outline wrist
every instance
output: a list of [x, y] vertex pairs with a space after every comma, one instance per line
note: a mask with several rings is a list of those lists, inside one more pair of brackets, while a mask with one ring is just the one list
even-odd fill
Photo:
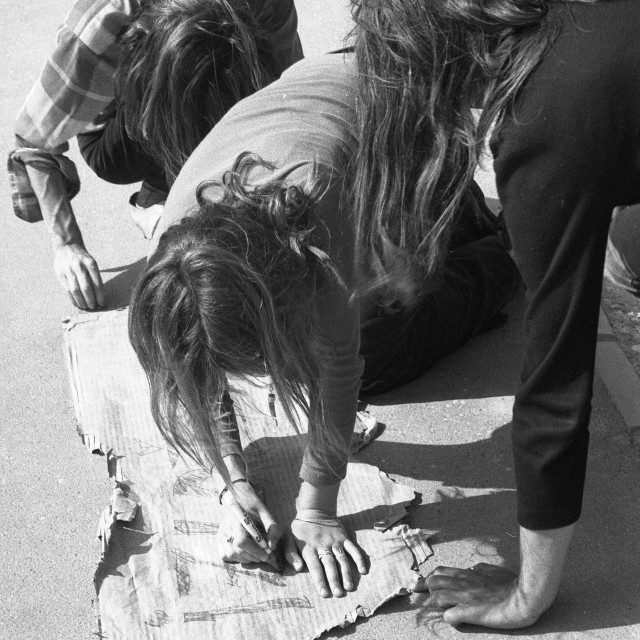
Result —
[[237, 453], [235, 454], [231, 454], [223, 457], [223, 461], [227, 469], [229, 479], [231, 483], [248, 478], [247, 477], [247, 471], [245, 462], [243, 456]]
[[65, 239], [54, 236], [51, 243], [54, 252], [55, 252], [69, 246], [78, 246], [84, 249], [83, 243], [69, 239]]
[[529, 594], [523, 591], [519, 581], [512, 592], [511, 601], [508, 607], [512, 612], [519, 626], [526, 627], [535, 624], [543, 613], [548, 609], [552, 601], [548, 603], [544, 602], [540, 597], [533, 597]]
[[558, 592], [569, 547], [575, 524], [563, 528], [537, 531], [520, 527], [520, 552], [521, 558], [517, 589], [518, 595], [526, 610], [539, 615], [551, 606]]
[[296, 503], [296, 507], [297, 511], [308, 509], [320, 510], [328, 515], [335, 516], [337, 512], [337, 501], [340, 483], [329, 485], [325, 485], [315, 486], [306, 481], [302, 481]]
[[522, 579], [522, 574], [519, 574], [515, 588], [515, 595], [519, 609], [537, 617], [551, 605], [555, 597], [555, 591], [552, 596], [548, 591], [546, 592], [538, 585], [532, 586], [531, 582]]
[[80, 230], [72, 216], [72, 221], [58, 221], [50, 227], [51, 237], [51, 243], [54, 251], [70, 245], [76, 245], [84, 249], [84, 242]]
[[[240, 485], [248, 487], [251, 491], [255, 493], [255, 490], [252, 484], [245, 478], [238, 478], [223, 486], [218, 494], [218, 500], [221, 505], [233, 503], [234, 497], [236, 494], [236, 488]], [[228, 500], [225, 500], [226, 496], [230, 496]]]

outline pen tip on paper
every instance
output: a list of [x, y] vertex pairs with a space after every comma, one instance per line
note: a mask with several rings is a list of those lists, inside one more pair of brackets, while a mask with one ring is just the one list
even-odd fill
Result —
[[267, 558], [267, 563], [273, 568], [280, 574], [282, 574], [284, 568], [282, 564], [279, 562], [275, 556], [275, 553], [271, 552]]

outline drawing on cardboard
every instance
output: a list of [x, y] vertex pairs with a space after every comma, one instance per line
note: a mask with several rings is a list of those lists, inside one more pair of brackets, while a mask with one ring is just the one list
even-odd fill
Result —
[[177, 533], [187, 535], [215, 535], [217, 532], [219, 527], [217, 523], [199, 521], [179, 520], [174, 520], [174, 528]]
[[246, 576], [251, 580], [259, 580], [277, 586], [284, 586], [286, 583], [285, 577], [278, 573], [272, 571], [266, 571], [263, 567], [269, 566], [265, 564], [250, 568], [245, 568], [241, 565], [230, 563], [225, 563], [219, 560], [197, 558], [193, 555], [181, 549], [173, 548], [172, 553], [184, 563], [191, 565], [198, 565], [214, 567], [225, 572], [230, 578], [233, 583], [237, 575], [242, 575]]
[[211, 474], [201, 469], [195, 469], [182, 474], [176, 480], [174, 484], [173, 491], [174, 495], [191, 495], [217, 497], [218, 492], [211, 482]]
[[[353, 622], [358, 615], [369, 615], [393, 596], [406, 592], [417, 576], [411, 567], [431, 554], [423, 535], [401, 524], [394, 524], [415, 496], [413, 489], [394, 482], [376, 468], [352, 459], [339, 493], [338, 512], [354, 540], [361, 546], [372, 562], [368, 575], [360, 576], [356, 591], [341, 598], [321, 599], [308, 572], [296, 573], [289, 568], [283, 576], [267, 568], [222, 563], [216, 554], [214, 538], [222, 510], [216, 496], [217, 481], [166, 446], [153, 421], [149, 408], [148, 383], [128, 342], [126, 310], [81, 317], [65, 325], [65, 339], [76, 415], [85, 440], [108, 454], [109, 471], [113, 478], [126, 478], [127, 498], [136, 500], [139, 515], [131, 522], [114, 525], [96, 579], [99, 637], [132, 640], [149, 637], [162, 640], [237, 640], [256, 637], [266, 640], [312, 639], [338, 624]], [[251, 402], [234, 396], [251, 477], [263, 487], [263, 499], [278, 522], [289, 523], [298, 485], [298, 469], [304, 449], [304, 430], [281, 417], [274, 420], [268, 400], [268, 389], [247, 388]], [[372, 524], [384, 521], [389, 525], [377, 531]]]
[[249, 605], [234, 607], [230, 607], [216, 610], [195, 612], [186, 612], [184, 615], [185, 622], [210, 621], [214, 621], [219, 618], [225, 616], [243, 614], [252, 614], [269, 611], [274, 611], [286, 608], [299, 608], [308, 609], [313, 607], [308, 598], [304, 597], [294, 597], [290, 598], [276, 598]]
[[153, 627], [161, 627], [166, 625], [172, 622], [172, 617], [168, 616], [166, 612], [162, 610], [156, 610], [149, 617], [145, 622], [146, 625]]
[[179, 555], [176, 555], [176, 566], [175, 564], [178, 592], [179, 596], [183, 597], [188, 595], [191, 588], [191, 576], [188, 563], [184, 558]]
[[147, 443], [138, 438], [131, 438], [137, 448], [137, 455], [141, 457], [165, 449], [160, 445]]

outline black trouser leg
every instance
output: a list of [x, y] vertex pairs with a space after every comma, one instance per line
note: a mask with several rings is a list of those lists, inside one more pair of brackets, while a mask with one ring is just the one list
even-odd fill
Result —
[[481, 330], [492, 317], [514, 296], [520, 284], [520, 276], [501, 239], [492, 235], [459, 247], [451, 252], [445, 266], [441, 286], [435, 291], [429, 294], [416, 306], [410, 309], [373, 308], [361, 322], [361, 353], [365, 362], [361, 391], [362, 395], [382, 393], [407, 383], [420, 376], [437, 361], [460, 347]]

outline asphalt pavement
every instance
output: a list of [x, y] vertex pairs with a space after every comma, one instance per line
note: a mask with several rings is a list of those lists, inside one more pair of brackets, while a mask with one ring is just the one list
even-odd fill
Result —
[[[42, 223], [30, 225], [13, 217], [6, 180], [0, 180], [0, 297], [0, 429], [0, 639], [71, 640], [90, 638], [93, 630], [93, 574], [99, 552], [95, 529], [110, 492], [105, 460], [88, 454], [77, 435], [62, 348], [61, 319], [75, 312], [53, 275], [51, 245]], [[508, 325], [481, 336], [408, 387], [376, 399], [369, 410], [387, 425], [382, 437], [359, 455], [415, 489], [423, 495], [423, 504], [412, 509], [409, 524], [433, 531], [433, 565], [467, 566], [482, 561], [517, 563], [517, 532], [509, 428], [512, 401], [518, 378], [522, 340], [520, 330], [523, 300], [512, 303]], [[599, 379], [595, 387], [591, 456], [584, 508], [558, 601], [534, 628], [505, 634], [548, 639], [640, 639], [640, 482], [640, 460], [626, 425]], [[74, 142], [71, 155], [76, 160], [84, 187], [73, 204], [88, 247], [102, 268], [110, 309], [124, 306], [148, 247], [128, 218], [127, 200], [134, 187], [116, 187], [100, 181], [81, 162]], [[2, 14], [0, 48], [5, 70], [0, 102], [0, 142], [3, 156], [13, 147], [12, 124], [23, 100], [52, 47], [57, 27], [71, 4], [68, 0], [33, 0], [23, 3], [0, 0]], [[463, 634], [425, 615], [422, 595], [394, 599], [372, 617], [328, 636], [379, 639], [455, 638]], [[351, 24], [347, 3], [334, 0], [297, 0], [302, 41], [307, 55], [340, 48]], [[477, 638], [496, 638], [500, 633], [474, 630]]]

